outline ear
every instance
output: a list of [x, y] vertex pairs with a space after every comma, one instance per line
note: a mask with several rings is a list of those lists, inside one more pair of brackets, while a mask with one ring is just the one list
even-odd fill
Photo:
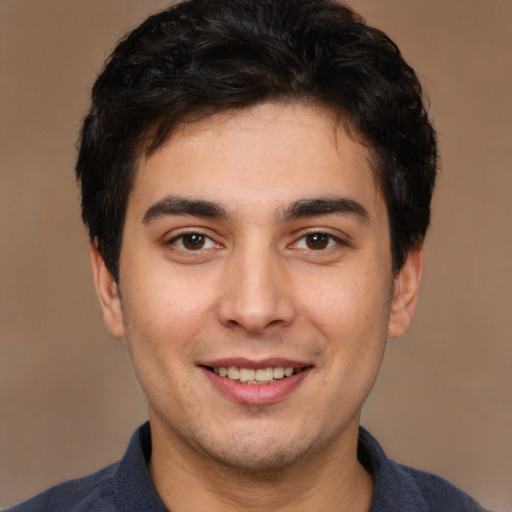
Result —
[[91, 243], [90, 251], [90, 255], [93, 273], [93, 277], [95, 286], [102, 310], [104, 324], [114, 337], [123, 338], [125, 334], [121, 301], [117, 284], [114, 278], [106, 266], [102, 256], [95, 245]]
[[413, 317], [416, 308], [419, 288], [423, 271], [423, 245], [420, 241], [414, 248], [409, 251], [405, 262], [394, 281], [393, 297], [390, 314], [388, 328], [388, 338], [391, 339], [397, 338], [405, 332], [409, 325]]

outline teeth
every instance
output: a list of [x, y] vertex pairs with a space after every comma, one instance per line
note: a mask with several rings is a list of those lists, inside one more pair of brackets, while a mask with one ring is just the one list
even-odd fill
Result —
[[[280, 379], [284, 377], [285, 375], [285, 371], [283, 367], [275, 367], [273, 370], [273, 375], [275, 379]], [[292, 369], [292, 374], [293, 372], [293, 367]]]
[[256, 372], [254, 369], [240, 368], [240, 381], [243, 382], [252, 381], [256, 379]]
[[214, 368], [215, 373], [222, 377], [226, 377], [233, 380], [238, 380], [241, 382], [249, 384], [267, 384], [286, 377], [292, 376], [294, 371], [293, 367], [282, 367], [282, 366], [262, 368], [257, 370], [248, 368], [231, 366], [229, 367], [222, 367]]
[[233, 379], [235, 380], [240, 378], [240, 373], [239, 368], [230, 366], [227, 370], [227, 374], [228, 378]]
[[271, 368], [267, 368], [263, 369], [260, 369], [256, 370], [256, 376], [255, 380], [266, 381], [272, 380], [273, 378], [273, 369]]

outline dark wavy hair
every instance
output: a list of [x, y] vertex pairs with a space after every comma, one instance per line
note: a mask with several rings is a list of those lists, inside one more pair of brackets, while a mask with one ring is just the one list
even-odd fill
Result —
[[389, 218], [394, 272], [402, 267], [407, 253], [424, 237], [430, 221], [430, 203], [436, 174], [437, 156], [435, 136], [423, 103], [421, 86], [412, 68], [404, 61], [397, 46], [382, 32], [365, 24], [361, 17], [347, 7], [329, 0], [190, 0], [178, 4], [150, 17], [121, 41], [107, 61], [92, 90], [92, 104], [82, 128], [76, 172], [82, 195], [82, 217], [110, 272], [117, 279], [125, 213], [139, 157], [150, 155], [166, 141], [178, 125], [195, 121], [231, 109], [238, 109], [269, 101], [296, 102], [324, 106], [333, 110], [347, 129], [371, 149], [374, 171], [386, 202]]

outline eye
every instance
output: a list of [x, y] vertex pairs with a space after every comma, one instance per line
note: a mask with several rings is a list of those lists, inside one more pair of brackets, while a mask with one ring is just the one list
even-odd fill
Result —
[[168, 244], [173, 245], [178, 248], [187, 251], [199, 251], [199, 250], [212, 248], [219, 246], [211, 238], [205, 235], [200, 233], [191, 232], [189, 233], [183, 233], [169, 240]]
[[343, 242], [342, 240], [328, 233], [317, 232], [307, 234], [302, 237], [296, 242], [292, 245], [296, 248], [317, 251], [328, 249]]

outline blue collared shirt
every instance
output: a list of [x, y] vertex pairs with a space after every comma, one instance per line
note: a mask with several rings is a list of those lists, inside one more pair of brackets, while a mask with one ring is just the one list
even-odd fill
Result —
[[[56, 486], [6, 511], [12, 512], [168, 512], [157, 493], [149, 475], [147, 464], [151, 455], [151, 436], [149, 423], [145, 423], [134, 433], [124, 457], [118, 462], [88, 476], [69, 481]], [[387, 458], [379, 444], [362, 426], [359, 432], [358, 455], [360, 461], [374, 478], [374, 495], [371, 507], [369, 512], [485, 512], [485, 510], [469, 496], [438, 476], [401, 465]]]

